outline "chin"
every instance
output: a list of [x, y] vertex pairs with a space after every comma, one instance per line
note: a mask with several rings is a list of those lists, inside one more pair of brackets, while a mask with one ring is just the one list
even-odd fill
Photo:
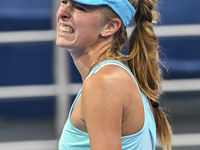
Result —
[[70, 52], [72, 48], [69, 44], [66, 44], [66, 41], [62, 40], [57, 38], [56, 41], [56, 45]]
[[62, 39], [57, 37], [56, 41], [56, 45], [60, 47], [68, 47], [68, 44], [66, 44], [66, 41]]
[[57, 38], [56, 41], [56, 45], [60, 47], [62, 47], [63, 43], [62, 41]]

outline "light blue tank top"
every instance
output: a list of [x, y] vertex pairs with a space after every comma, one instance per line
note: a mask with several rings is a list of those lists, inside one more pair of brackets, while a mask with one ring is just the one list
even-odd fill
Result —
[[[136, 83], [140, 92], [142, 98], [144, 109], [145, 119], [143, 127], [138, 133], [132, 135], [124, 136], [121, 137], [122, 145], [122, 150], [155, 150], [156, 136], [156, 127], [154, 118], [149, 107], [149, 104], [146, 97], [142, 91], [140, 90], [136, 80], [132, 73], [126, 66], [121, 63], [117, 61], [112, 60], [108, 60], [102, 62], [94, 68], [92, 70], [89, 74], [86, 80], [93, 74], [95, 73], [101, 68], [106, 65], [115, 65], [119, 66], [123, 68], [132, 76]], [[89, 135], [86, 133], [74, 127], [71, 122], [71, 115], [72, 111], [82, 92], [82, 89], [81, 89], [75, 99], [71, 107], [67, 121], [63, 129], [62, 134], [59, 141], [59, 150], [90, 150], [90, 146]]]

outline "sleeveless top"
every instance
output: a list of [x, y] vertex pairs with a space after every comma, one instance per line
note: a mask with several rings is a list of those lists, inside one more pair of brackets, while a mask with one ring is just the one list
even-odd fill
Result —
[[[86, 79], [87, 80], [91, 75], [95, 73], [101, 68], [106, 65], [116, 65], [121, 67], [127, 71], [133, 78], [135, 81], [140, 92], [140, 94], [142, 98], [144, 108], [144, 112], [145, 116], [143, 128], [137, 133], [130, 135], [121, 137], [122, 146], [122, 150], [155, 150], [156, 136], [156, 128], [155, 121], [150, 109], [148, 101], [146, 97], [142, 91], [140, 90], [136, 80], [132, 73], [126, 66], [121, 63], [117, 61], [111, 60], [107, 60], [100, 63], [100, 64], [93, 68]], [[59, 142], [59, 150], [90, 150], [90, 146], [89, 135], [86, 133], [74, 127], [71, 122], [71, 114], [76, 103], [81, 95], [82, 91], [82, 89], [81, 89], [75, 99], [71, 107], [67, 121], [63, 129]]]

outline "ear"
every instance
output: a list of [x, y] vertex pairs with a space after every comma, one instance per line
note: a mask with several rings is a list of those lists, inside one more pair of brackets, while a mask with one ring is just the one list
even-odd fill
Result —
[[122, 24], [120, 19], [116, 18], [106, 24], [104, 28], [101, 33], [101, 36], [105, 37], [113, 35], [121, 26], [121, 24]]

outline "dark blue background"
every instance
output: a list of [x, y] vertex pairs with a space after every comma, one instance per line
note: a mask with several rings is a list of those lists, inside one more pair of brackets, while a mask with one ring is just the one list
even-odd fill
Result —
[[[30, 43], [4, 44], [0, 44], [0, 86], [31, 85], [54, 84], [53, 73], [53, 48], [54, 42], [41, 42], [37, 43], [34, 42]], [[9, 31], [36, 30], [48, 30], [52, 28], [52, 5], [51, 0], [36, 0], [32, 1], [22, 0], [0, 0], [0, 32]], [[166, 75], [165, 79], [199, 78], [200, 78], [200, 53], [199, 46], [200, 36], [195, 37], [175, 37], [159, 38], [161, 49], [164, 54], [161, 55], [161, 59], [168, 66], [168, 71], [162, 68]], [[186, 0], [164, 0], [159, 4], [159, 8], [162, 18], [159, 25], [171, 25], [194, 24], [200, 24], [200, 8], [199, 10], [200, 0], [194, 0], [190, 1]], [[45, 97], [43, 98], [24, 98], [15, 100], [11, 99], [10, 101], [0, 101], [0, 116], [15, 116], [19, 117], [52, 116], [55, 110], [55, 97]], [[77, 70], [74, 65], [72, 60], [70, 58], [70, 70], [71, 82], [81, 82], [81, 79]]]

